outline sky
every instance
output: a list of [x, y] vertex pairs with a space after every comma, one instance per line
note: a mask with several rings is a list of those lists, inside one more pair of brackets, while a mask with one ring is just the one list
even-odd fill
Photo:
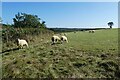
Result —
[[20, 2], [29, 2], [27, 1], [32, 2], [118, 2], [120, 0], [0, 0], [3, 2], [17, 2], [15, 1]]
[[118, 26], [118, 2], [2, 2], [2, 17], [3, 23], [13, 24], [13, 20], [12, 20], [18, 12], [26, 13], [29, 14], [38, 15], [38, 17], [45, 21], [46, 21], [46, 23], [47, 27], [52, 28], [50, 27], [59, 28], [106, 28], [110, 27], [106, 24], [109, 22], [114, 22], [114, 24], [113, 28], [119, 27]]

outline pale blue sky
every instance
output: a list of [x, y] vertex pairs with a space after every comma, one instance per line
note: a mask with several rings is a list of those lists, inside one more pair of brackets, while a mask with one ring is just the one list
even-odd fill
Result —
[[38, 15], [42, 20], [46, 21], [47, 28], [48, 27], [62, 27], [85, 28], [99, 28], [108, 27], [107, 24], [109, 21], [113, 21], [114, 22], [114, 26], [112, 27], [118, 27], [118, 2], [3, 2], [2, 5], [2, 15], [3, 23], [9, 23], [9, 24], [13, 23], [12, 18], [14, 18], [16, 13], [21, 12], [31, 14]]
[[0, 0], [3, 2], [118, 2], [120, 0]]

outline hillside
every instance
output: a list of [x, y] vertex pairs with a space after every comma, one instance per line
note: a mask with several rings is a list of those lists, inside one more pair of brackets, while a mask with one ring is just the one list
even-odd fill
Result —
[[8, 51], [3, 51], [5, 52], [1, 54], [2, 56], [2, 65], [3, 71], [2, 69], [3, 75], [2, 73], [3, 78], [49, 78], [56, 78], [60, 77], [65, 78], [114, 78], [119, 79], [120, 77], [120, 66], [119, 61], [120, 57], [118, 55], [118, 30], [116, 29], [109, 29], [105, 30], [98, 30], [94, 33], [90, 33], [87, 31], [77, 31], [76, 33], [72, 32], [70, 32], [66, 33], [68, 38], [68, 43], [59, 44], [51, 45], [51, 36], [53, 36], [48, 34], [46, 35], [38, 35], [33, 42], [29, 42], [29, 48], [19, 49], [18, 50], [17, 46], [13, 48], [9, 48]]

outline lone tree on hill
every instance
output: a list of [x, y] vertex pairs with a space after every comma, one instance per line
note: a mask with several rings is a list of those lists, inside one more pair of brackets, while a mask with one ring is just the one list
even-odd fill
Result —
[[114, 24], [113, 22], [108, 22], [108, 26], [110, 26], [110, 30]]

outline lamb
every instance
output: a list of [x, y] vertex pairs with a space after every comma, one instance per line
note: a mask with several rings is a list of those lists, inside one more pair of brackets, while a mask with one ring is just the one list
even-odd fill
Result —
[[52, 39], [53, 44], [59, 42], [61, 40], [58, 36], [54, 35], [53, 37], [52, 35], [51, 41]]
[[68, 40], [66, 36], [61, 36], [61, 40], [63, 43], [65, 40], [68, 44]]
[[26, 40], [22, 39], [18, 39], [18, 44], [20, 48], [24, 48], [22, 47], [27, 46], [28, 48], [28, 44]]

